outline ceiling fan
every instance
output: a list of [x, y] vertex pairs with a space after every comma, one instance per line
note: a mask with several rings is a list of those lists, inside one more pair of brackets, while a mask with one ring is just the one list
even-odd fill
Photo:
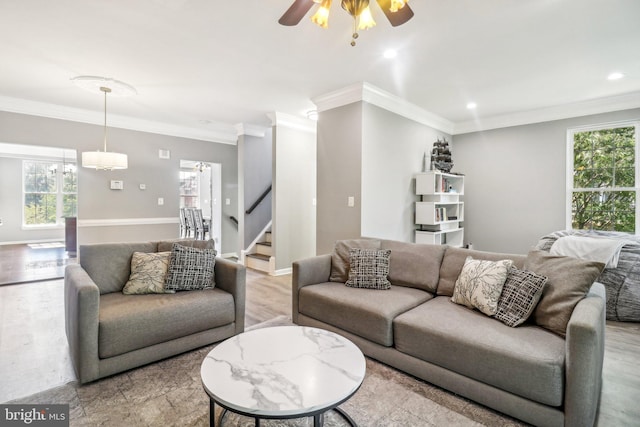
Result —
[[[288, 26], [296, 26], [315, 4], [319, 2], [320, 6], [311, 19], [314, 23], [326, 29], [328, 25], [329, 11], [332, 0], [295, 0], [289, 8], [278, 21], [281, 25]], [[341, 0], [341, 6], [345, 10], [354, 18], [354, 31], [351, 45], [355, 46], [355, 40], [358, 36], [357, 30], [367, 29], [376, 25], [369, 8], [370, 0]], [[393, 27], [404, 24], [414, 16], [414, 13], [407, 4], [408, 0], [376, 0], [379, 6]]]

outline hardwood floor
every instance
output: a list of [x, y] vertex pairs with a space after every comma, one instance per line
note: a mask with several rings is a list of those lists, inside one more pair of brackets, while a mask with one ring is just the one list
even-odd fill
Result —
[[[4, 402], [54, 387], [75, 379], [69, 358], [64, 330], [63, 303], [63, 280], [56, 280], [41, 283], [0, 287], [0, 402]], [[597, 426], [640, 426], [640, 368], [640, 323], [607, 322], [606, 342], [601, 401]], [[291, 275], [274, 277], [252, 270], [247, 270], [246, 326], [250, 326], [280, 315], [291, 316]]]
[[64, 277], [64, 269], [67, 264], [77, 262], [76, 257], [70, 257], [66, 251], [62, 242], [49, 243], [29, 245], [25, 244], [11, 245], [0, 245], [0, 285], [14, 284], [56, 279]]

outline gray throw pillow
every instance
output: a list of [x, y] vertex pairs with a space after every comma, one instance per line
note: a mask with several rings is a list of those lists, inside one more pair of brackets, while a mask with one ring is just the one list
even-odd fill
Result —
[[565, 256], [555, 256], [543, 251], [531, 250], [527, 256], [524, 267], [525, 269], [548, 277], [548, 281], [543, 291], [542, 296], [533, 313], [535, 324], [550, 330], [561, 336], [566, 336], [566, 329], [573, 310], [580, 300], [584, 298], [595, 280], [598, 278], [604, 268], [604, 264], [599, 262], [582, 260]]
[[166, 290], [180, 291], [191, 290], [210, 289], [214, 287], [214, 275], [215, 253], [214, 249], [202, 249], [187, 247], [174, 243], [172, 249], [171, 258], [168, 270], [165, 286]]
[[374, 249], [380, 249], [381, 245], [381, 240], [367, 239], [362, 239], [356, 239], [340, 240], [336, 241], [331, 257], [331, 263], [332, 261], [329, 281], [345, 283], [348, 279], [350, 263], [350, 254], [349, 252], [351, 248]]
[[389, 269], [389, 262], [391, 250], [362, 249], [354, 248], [349, 251], [350, 257], [350, 262], [349, 277], [345, 284], [350, 287], [373, 289], [390, 289], [391, 285], [388, 279]]
[[533, 312], [542, 294], [545, 285], [547, 281], [547, 277], [536, 274], [530, 271], [522, 270], [512, 267], [509, 271], [507, 278], [503, 287], [502, 293], [498, 302], [498, 307], [495, 318], [501, 321], [511, 327], [515, 327], [525, 322]]

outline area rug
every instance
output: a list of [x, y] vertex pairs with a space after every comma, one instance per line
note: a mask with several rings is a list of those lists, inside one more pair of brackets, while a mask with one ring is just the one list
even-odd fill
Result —
[[[70, 404], [70, 426], [209, 426], [209, 400], [201, 385], [200, 368], [203, 359], [214, 346], [208, 346], [203, 348], [82, 386], [74, 382], [24, 398], [9, 402], [23, 404]], [[362, 386], [354, 396], [341, 406], [359, 426], [524, 426], [522, 423], [375, 361], [367, 358], [367, 373]], [[286, 426], [296, 427], [312, 426], [314, 421], [310, 418], [289, 420], [262, 420], [261, 426], [277, 427]], [[254, 426], [254, 420], [228, 412], [223, 425], [234, 427]], [[346, 426], [346, 422], [336, 412], [328, 412], [325, 417], [325, 427]], [[280, 316], [247, 329], [251, 329], [292, 324], [289, 318]], [[217, 418], [221, 415], [218, 407]]]

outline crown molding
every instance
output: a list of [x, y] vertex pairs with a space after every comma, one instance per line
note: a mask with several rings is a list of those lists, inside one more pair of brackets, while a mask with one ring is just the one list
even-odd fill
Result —
[[[210, 129], [202, 129], [130, 117], [114, 114], [109, 114], [108, 127], [119, 128], [164, 135], [235, 145], [237, 144], [237, 132], [233, 125], [222, 123], [212, 123], [207, 125]], [[104, 113], [88, 110], [16, 98], [0, 96], [0, 111], [57, 119], [103, 126]]]
[[406, 100], [379, 88], [367, 82], [360, 82], [332, 92], [313, 98], [312, 101], [316, 106], [319, 112], [325, 111], [356, 102], [363, 101], [430, 127], [448, 134], [453, 134], [454, 127], [454, 123], [442, 117], [427, 111], [420, 107]]
[[273, 126], [281, 126], [293, 129], [316, 134], [317, 130], [317, 122], [313, 120], [285, 113], [279, 112], [270, 112], [272, 113], [267, 113], [267, 117], [271, 120]]
[[459, 122], [455, 124], [454, 135], [515, 126], [545, 122], [611, 112], [636, 108], [640, 108], [640, 92], [633, 92], [627, 94], [595, 99], [550, 107], [512, 113], [463, 122]]
[[249, 136], [260, 137], [260, 138], [264, 137], [267, 130], [267, 128], [263, 126], [255, 125], [247, 123], [238, 123], [233, 126], [237, 132], [237, 136], [245, 135]]

